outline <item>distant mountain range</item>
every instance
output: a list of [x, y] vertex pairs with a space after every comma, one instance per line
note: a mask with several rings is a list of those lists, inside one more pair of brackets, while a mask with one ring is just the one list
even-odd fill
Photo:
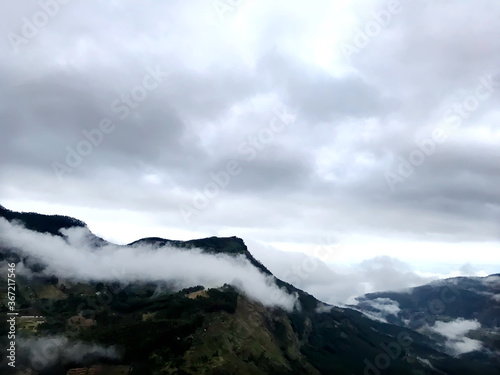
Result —
[[459, 277], [436, 281], [429, 284], [401, 291], [370, 293], [358, 298], [358, 303], [352, 307], [364, 312], [368, 315], [396, 325], [417, 331], [439, 342], [439, 349], [453, 355], [461, 355], [461, 358], [476, 359], [487, 357], [498, 360], [500, 356], [500, 273], [484, 277]]
[[[450, 279], [402, 292], [373, 293], [359, 298], [357, 305], [347, 308], [331, 307], [292, 285], [275, 278], [269, 270], [252, 256], [242, 239], [213, 237], [189, 241], [175, 241], [158, 238], [145, 238], [122, 247], [131, 251], [147, 246], [158, 250], [173, 248], [188, 252], [197, 249], [214, 256], [242, 257], [285, 292], [298, 298], [292, 310], [266, 306], [247, 295], [238, 283], [209, 288], [205, 285], [195, 285], [178, 291], [170, 281], [140, 281], [130, 282], [91, 280], [83, 282], [64, 275], [47, 273], [47, 265], [35, 254], [26, 255], [21, 245], [13, 244], [6, 232], [15, 223], [39, 234], [40, 242], [52, 236], [68, 241], [61, 229], [78, 228], [85, 230], [84, 240], [93, 253], [111, 244], [91, 233], [83, 222], [69, 217], [14, 212], [0, 206], [0, 277], [5, 286], [9, 264], [16, 264], [17, 350], [16, 369], [10, 368], [3, 354], [0, 372], [20, 374], [45, 375], [98, 373], [103, 374], [358, 374], [500, 374], [498, 323], [499, 310], [498, 277]], [[7, 287], [0, 288], [1, 301], [0, 342], [8, 348]]]

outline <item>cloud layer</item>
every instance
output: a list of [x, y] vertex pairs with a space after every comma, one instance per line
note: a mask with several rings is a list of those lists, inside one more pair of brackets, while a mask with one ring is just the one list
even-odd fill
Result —
[[458, 319], [450, 322], [437, 321], [430, 329], [435, 332], [447, 338], [446, 345], [453, 355], [459, 355], [473, 351], [479, 350], [483, 347], [480, 341], [472, 339], [466, 336], [470, 331], [480, 329], [482, 324], [475, 320]]
[[65, 337], [59, 336], [44, 336], [46, 337], [28, 338], [19, 338], [17, 343], [19, 352], [18, 355], [18, 362], [28, 366], [32, 369], [39, 371], [45, 370], [55, 365], [74, 363], [82, 364], [91, 363], [92, 360], [105, 358], [110, 359], [121, 359], [121, 352], [114, 346], [107, 348], [78, 341], [72, 341]]
[[149, 246], [123, 247], [110, 244], [96, 249], [88, 240], [88, 228], [74, 228], [63, 230], [65, 238], [34, 232], [10, 223], [4, 219], [0, 218], [1, 243], [39, 261], [46, 266], [43, 272], [47, 275], [55, 275], [79, 281], [95, 280], [128, 282], [139, 281], [167, 281], [178, 289], [199, 285], [209, 288], [220, 287], [226, 283], [236, 286], [251, 298], [260, 302], [266, 306], [278, 306], [292, 311], [297, 298], [278, 288], [272, 277], [263, 274], [242, 256], [234, 257], [222, 254], [212, 255], [204, 253], [199, 249], [186, 250], [167, 246], [156, 248]]
[[332, 248], [325, 246], [318, 246], [314, 256], [310, 256], [297, 252], [284, 252], [270, 246], [266, 246], [252, 241], [247, 241], [248, 247], [252, 254], [270, 269], [275, 276], [292, 284], [312, 294], [320, 300], [332, 304], [340, 305], [356, 303], [354, 298], [364, 294], [377, 291], [398, 290], [422, 285], [444, 276], [436, 274], [437, 275], [422, 276], [409, 265], [394, 258], [388, 257], [376, 257], [362, 262], [349, 265], [339, 265], [326, 263], [319, 258], [327, 257]]

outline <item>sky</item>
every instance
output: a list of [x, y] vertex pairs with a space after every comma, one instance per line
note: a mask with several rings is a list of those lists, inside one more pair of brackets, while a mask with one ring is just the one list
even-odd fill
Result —
[[375, 270], [387, 288], [412, 275], [421, 277], [412, 284], [443, 275], [482, 275], [499, 271], [500, 167], [500, 66], [500, 9], [496, 0], [461, 2], [424, 0], [415, 2], [353, 0], [337, 1], [317, 0], [312, 4], [299, 1], [223, 0], [120, 1], [42, 0], [38, 2], [10, 2], [0, 16], [0, 202], [11, 210], [70, 215], [86, 222], [95, 234], [120, 245], [148, 236], [183, 240], [211, 236], [237, 236], [243, 238], [252, 252], [280, 277], [293, 279], [296, 274], [286, 271], [310, 259], [338, 273], [362, 275], [365, 269]]

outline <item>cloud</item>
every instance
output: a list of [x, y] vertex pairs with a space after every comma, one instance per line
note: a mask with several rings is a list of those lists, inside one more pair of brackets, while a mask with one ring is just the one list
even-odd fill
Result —
[[[341, 45], [354, 41], [356, 33], [387, 8], [387, 1], [347, 2], [340, 8], [337, 2], [318, 0], [313, 7], [298, 1], [253, 1], [238, 6], [231, 18], [221, 22], [209, 1], [135, 3], [125, 0], [119, 3], [69, 2], [15, 54], [8, 37], [0, 40], [0, 120], [3, 132], [11, 136], [0, 139], [1, 158], [0, 195], [18, 204], [25, 202], [45, 202], [62, 205], [70, 216], [83, 207], [127, 210], [150, 217], [155, 225], [211, 233], [223, 227], [253, 233], [254, 239], [272, 242], [304, 230], [308, 242], [335, 223], [341, 233], [375, 235], [381, 238], [402, 236], [407, 241], [432, 238], [437, 242], [498, 241], [499, 196], [497, 91], [464, 120], [461, 128], [392, 193], [384, 182], [384, 174], [416, 148], [415, 142], [427, 138], [446, 114], [475, 91], [481, 77], [497, 73], [500, 47], [497, 0], [484, 0], [459, 4], [426, 0], [407, 4], [369, 44], [346, 61]], [[237, 146], [270, 121], [272, 107], [281, 102], [297, 112], [297, 123], [275, 137], [252, 164], [245, 164], [244, 169], [191, 226], [180, 224], [179, 203], [190, 204], [194, 190], [203, 188], [210, 174], [237, 154]], [[60, 183], [50, 165], [67, 157], [67, 147], [75, 148], [83, 139], [82, 131], [96, 128], [103, 117], [112, 119], [117, 128]], [[122, 120], [113, 108], [115, 102], [141, 84], [149, 68], [158, 67], [170, 75], [140, 103], [133, 102], [129, 116]], [[22, 34], [26, 18], [31, 21], [40, 8], [39, 3], [15, 4], [0, 15], [0, 32]], [[467, 259], [478, 254], [467, 250]], [[99, 213], [88, 215], [97, 221]], [[111, 226], [113, 219], [101, 224]]]
[[73, 228], [62, 230], [65, 238], [34, 232], [0, 218], [1, 243], [35, 259], [47, 265], [43, 272], [47, 275], [56, 275], [81, 281], [94, 280], [131, 282], [136, 281], [169, 281], [178, 289], [198, 285], [212, 288], [219, 287], [226, 283], [235, 285], [251, 298], [260, 302], [266, 306], [277, 306], [292, 311], [297, 298], [278, 288], [273, 277], [263, 274], [243, 256], [233, 257], [225, 254], [209, 255], [198, 249], [185, 250], [167, 246], [157, 248], [145, 245], [132, 247], [120, 246], [109, 244], [96, 248], [88, 239], [89, 233], [87, 228]]
[[481, 324], [476, 320], [466, 320], [461, 318], [450, 322], [436, 321], [434, 325], [428, 328], [432, 331], [437, 333], [446, 338], [446, 345], [453, 355], [458, 355], [482, 349], [482, 342], [466, 337], [469, 332], [481, 328]]
[[482, 350], [482, 345], [481, 341], [476, 340], [466, 337], [462, 337], [461, 339], [453, 341], [448, 341], [447, 343], [448, 347], [452, 350], [455, 355], [459, 355], [467, 353], [474, 351]]
[[483, 281], [488, 287], [492, 287], [500, 288], [500, 276], [496, 275], [491, 275], [489, 276], [484, 278]]
[[17, 343], [19, 352], [18, 355], [18, 362], [28, 365], [33, 369], [40, 371], [45, 370], [56, 365], [71, 363], [86, 364], [96, 360], [105, 358], [110, 359], [121, 359], [121, 353], [116, 347], [112, 346], [108, 348], [78, 341], [72, 341], [65, 337], [61, 336], [44, 336], [46, 337], [26, 338], [18, 338]]
[[287, 252], [252, 241], [247, 241], [247, 245], [251, 253], [271, 270], [275, 276], [292, 284], [299, 288], [304, 290], [313, 295], [320, 300], [331, 304], [340, 305], [356, 303], [355, 297], [368, 293], [377, 291], [400, 290], [425, 284], [439, 278], [439, 275], [427, 276], [419, 276], [410, 265], [392, 257], [378, 257], [366, 260], [357, 264], [347, 265], [326, 264], [318, 256], [326, 256], [335, 252], [335, 246], [320, 245], [316, 246], [315, 256], [309, 256], [305, 254], [296, 252]]
[[[377, 298], [373, 300], [364, 300], [360, 302], [356, 301], [356, 306], [347, 306], [361, 312], [365, 315], [371, 319], [386, 323], [389, 321], [387, 319], [390, 314], [396, 317], [401, 310], [399, 307], [399, 303], [388, 298]], [[361, 305], [363, 305], [362, 308], [357, 308]]]
[[378, 310], [381, 314], [385, 316], [392, 315], [397, 316], [400, 310], [399, 305], [399, 303], [388, 298], [377, 298], [373, 300], [371, 300], [368, 302], [371, 306], [372, 307]]
[[440, 321], [436, 322], [432, 329], [436, 332], [450, 339], [454, 340], [460, 338], [470, 331], [477, 329], [481, 327], [480, 323], [475, 320], [458, 319], [450, 322], [444, 322]]

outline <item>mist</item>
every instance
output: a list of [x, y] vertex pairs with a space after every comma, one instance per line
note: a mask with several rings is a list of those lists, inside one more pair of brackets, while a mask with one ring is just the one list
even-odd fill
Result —
[[470, 332], [481, 328], [481, 324], [476, 320], [467, 320], [460, 318], [453, 321], [447, 322], [437, 321], [433, 326], [429, 327], [430, 330], [437, 333], [446, 338], [446, 344], [449, 354], [457, 356], [468, 352], [480, 350], [482, 347], [482, 342], [466, 336]]
[[78, 341], [72, 341], [65, 337], [61, 336], [48, 336], [36, 338], [18, 338], [19, 358], [19, 362], [30, 365], [34, 369], [38, 371], [49, 369], [54, 366], [72, 363], [84, 364], [89, 363], [93, 360], [106, 358], [107, 359], [116, 360], [120, 359], [121, 354], [114, 346], [106, 348], [102, 346], [89, 344]]
[[112, 281], [129, 282], [140, 281], [167, 282], [178, 289], [199, 285], [209, 288], [216, 288], [228, 284], [235, 286], [250, 298], [259, 302], [268, 307], [275, 306], [289, 311], [293, 310], [298, 296], [292, 296], [277, 286], [273, 277], [263, 274], [242, 255], [235, 257], [223, 254], [208, 254], [199, 249], [180, 249], [169, 246], [156, 247], [148, 245], [131, 246], [127, 247], [112, 244], [96, 247], [88, 228], [73, 228], [60, 230], [64, 238], [44, 233], [35, 232], [0, 218], [0, 240], [2, 245], [14, 249], [21, 254], [32, 257], [47, 267], [41, 272], [48, 277], [53, 275], [77, 281]]
[[[387, 256], [379, 256], [361, 262], [357, 264], [347, 265], [328, 264], [316, 256], [310, 256], [303, 253], [282, 251], [270, 246], [253, 241], [248, 241], [248, 248], [255, 257], [264, 263], [275, 276], [313, 295], [320, 300], [327, 303], [340, 306], [348, 304], [357, 304], [356, 297], [372, 292], [394, 290], [402, 290], [426, 284], [439, 278], [437, 275], [421, 275], [408, 264], [397, 259]], [[331, 250], [327, 247], [323, 247], [316, 255], [327, 254]]]

